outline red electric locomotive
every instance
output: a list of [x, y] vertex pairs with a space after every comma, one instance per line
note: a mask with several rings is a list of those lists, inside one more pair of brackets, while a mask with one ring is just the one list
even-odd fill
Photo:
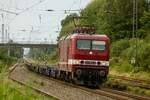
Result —
[[64, 37], [60, 39], [59, 44], [59, 62], [58, 67], [59, 73], [58, 71], [60, 77], [67, 79], [71, 79], [75, 82], [79, 84], [97, 85], [104, 82], [107, 78], [108, 73], [109, 69], [109, 40], [108, 36], [104, 35], [95, 35], [85, 34], [92, 31], [91, 30], [86, 28], [87, 29], [82, 28], [75, 30], [74, 34], [69, 35]]

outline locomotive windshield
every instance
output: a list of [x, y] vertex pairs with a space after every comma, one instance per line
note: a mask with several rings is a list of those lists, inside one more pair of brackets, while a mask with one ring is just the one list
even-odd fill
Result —
[[91, 48], [91, 40], [77, 40], [77, 48], [79, 49], [86, 50], [90, 50]]
[[105, 42], [103, 41], [92, 41], [92, 50], [98, 50], [102, 51], [105, 50]]
[[103, 41], [89, 40], [77, 40], [77, 48], [81, 50], [95, 50], [104, 51], [106, 46], [105, 47], [106, 43]]

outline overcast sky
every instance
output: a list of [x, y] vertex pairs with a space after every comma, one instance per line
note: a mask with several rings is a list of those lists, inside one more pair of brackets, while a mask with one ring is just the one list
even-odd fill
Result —
[[[86, 5], [92, 1], [90, 0], [0, 0], [0, 24], [4, 21], [5, 25], [5, 28], [9, 28], [10, 38], [17, 41], [30, 41], [28, 40], [35, 41], [39, 41], [52, 40], [56, 40], [57, 37], [59, 33], [55, 32], [60, 30], [60, 23], [62, 19], [64, 19], [67, 14], [69, 14], [70, 13], [66, 13], [62, 10], [73, 10], [85, 8]], [[46, 9], [51, 9], [55, 10], [52, 12], [48, 12], [43, 10], [48, 10]], [[11, 13], [7, 13], [1, 10], [5, 10], [13, 12]], [[4, 17], [3, 21], [2, 19], [2, 13]], [[15, 15], [16, 12], [19, 15]], [[74, 12], [69, 12], [72, 13]]]

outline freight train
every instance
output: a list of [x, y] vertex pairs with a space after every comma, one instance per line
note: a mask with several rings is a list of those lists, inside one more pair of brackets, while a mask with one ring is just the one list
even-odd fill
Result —
[[106, 35], [94, 35], [88, 34], [86, 33], [91, 33], [93, 30], [89, 28], [77, 28], [73, 33], [75, 34], [72, 34], [62, 37], [59, 41], [58, 45], [59, 61], [57, 66], [45, 66], [45, 67], [37, 65], [30, 64], [28, 63], [27, 65], [30, 70], [33, 70], [42, 74], [44, 74], [52, 77], [57, 78], [68, 81], [72, 81], [77, 84], [84, 85], [96, 86], [106, 81], [109, 70], [109, 42], [110, 40], [108, 36]]

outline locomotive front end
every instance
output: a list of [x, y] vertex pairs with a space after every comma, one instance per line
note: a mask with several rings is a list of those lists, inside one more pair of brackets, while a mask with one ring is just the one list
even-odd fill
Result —
[[72, 65], [72, 69], [74, 72], [74, 77], [75, 81], [76, 81], [81, 84], [97, 84], [95, 85], [102, 83], [107, 80], [107, 77], [109, 69], [109, 38], [105, 35], [79, 35], [74, 38], [74, 48], [73, 50], [71, 59], [68, 59], [68, 64], [71, 65]]

